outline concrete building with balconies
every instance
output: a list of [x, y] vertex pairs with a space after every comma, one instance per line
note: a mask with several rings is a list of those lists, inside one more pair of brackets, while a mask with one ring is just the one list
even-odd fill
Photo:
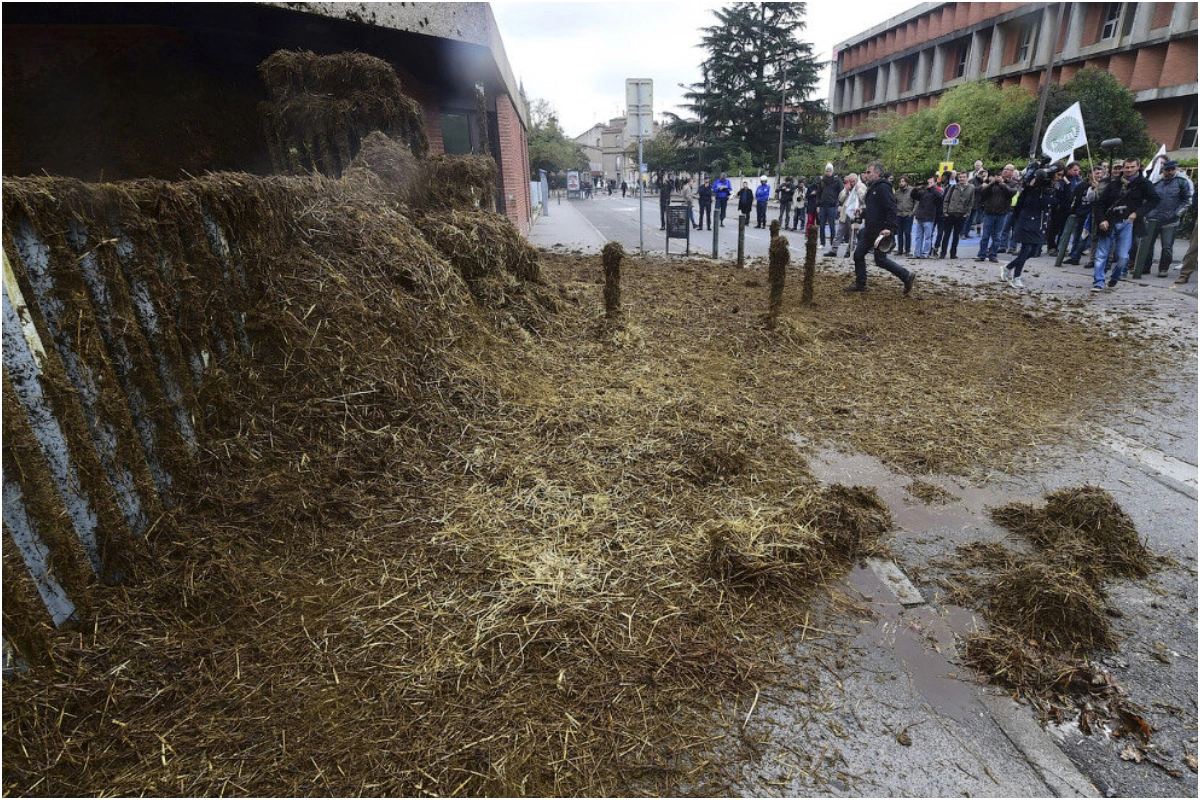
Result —
[[[1134, 93], [1136, 107], [1147, 121], [1149, 136], [1176, 157], [1195, 157], [1197, 152], [1197, 2], [1053, 3], [948, 2], [923, 3], [836, 46], [829, 101], [835, 136], [845, 140], [872, 138], [870, 118], [885, 111], [907, 115], [935, 105], [941, 94], [963, 83], [985, 77], [1004, 87], [1019, 85], [1036, 92], [1052, 60], [1051, 81], [1064, 84], [1085, 66], [1109, 71]], [[1061, 9], [1062, 23], [1052, 35]]]

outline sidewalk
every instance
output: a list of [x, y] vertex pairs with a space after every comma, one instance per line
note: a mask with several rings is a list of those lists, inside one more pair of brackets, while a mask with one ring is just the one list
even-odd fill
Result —
[[562, 200], [560, 203], [555, 197], [548, 200], [547, 213], [538, 215], [532, 222], [528, 240], [533, 247], [544, 248], [562, 247], [572, 250], [580, 250], [590, 253], [598, 253], [608, 241], [574, 206], [574, 202], [586, 202]]

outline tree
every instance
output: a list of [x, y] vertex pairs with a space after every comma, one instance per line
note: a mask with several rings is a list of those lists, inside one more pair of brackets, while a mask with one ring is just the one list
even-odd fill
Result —
[[[1100, 159], [1100, 142], [1112, 138], [1122, 138], [1123, 144], [1117, 156], [1137, 156], [1145, 159], [1153, 154], [1156, 148], [1149, 137], [1145, 120], [1135, 108], [1133, 93], [1110, 73], [1092, 68], [1084, 68], [1064, 85], [1051, 84], [1043, 120], [1043, 133], [1047, 125], [1075, 102], [1080, 102], [1088, 144], [1095, 159]], [[1009, 120], [1001, 132], [1005, 145], [1027, 156], [1036, 118], [1036, 101], [1022, 114]]]
[[[992, 81], [980, 80], [960, 85], [942, 95], [937, 105], [907, 116], [888, 114], [873, 117], [869, 124], [878, 132], [875, 143], [861, 142], [856, 149], [862, 154], [868, 152], [898, 174], [931, 175], [946, 158], [946, 148], [941, 144], [947, 124], [958, 123], [961, 127], [960, 144], [954, 147], [950, 158], [957, 164], [970, 164], [981, 159], [988, 167], [1010, 162], [1023, 161], [1022, 148], [1014, 149], [1004, 131], [1036, 105], [1036, 98], [1018, 86], [1001, 89]], [[1026, 144], [1030, 134], [1027, 128], [1025, 135]]]
[[799, 40], [797, 34], [805, 28], [806, 2], [770, 3], [739, 2], [714, 12], [719, 23], [706, 29], [702, 44], [709, 54], [701, 66], [703, 80], [685, 94], [689, 107], [702, 123], [703, 136], [710, 141], [718, 158], [732, 154], [738, 148], [750, 154], [755, 170], [772, 168], [776, 161], [780, 134], [780, 108], [783, 103], [785, 140], [789, 145], [822, 143], [827, 122], [824, 101], [811, 99], [817, 91], [818, 73], [823, 65], [814, 59], [811, 44]]
[[[677, 172], [688, 168], [685, 164], [687, 155], [680, 147], [674, 136], [666, 130], [662, 130], [652, 138], [643, 139], [642, 152], [643, 163], [647, 163], [648, 173], [657, 174], [669, 172]], [[626, 149], [628, 159], [633, 163], [637, 163], [638, 153], [638, 147], [636, 141]], [[694, 162], [690, 165], [694, 168]]]
[[566, 137], [561, 128], [554, 110], [546, 100], [536, 99], [529, 105], [531, 126], [527, 138], [531, 178], [536, 179], [541, 169], [550, 174], [562, 173], [568, 170], [575, 169], [588, 170], [588, 162], [579, 145]]

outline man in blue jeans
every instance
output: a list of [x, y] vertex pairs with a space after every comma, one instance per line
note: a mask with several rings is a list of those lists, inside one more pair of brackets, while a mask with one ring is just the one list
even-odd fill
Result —
[[989, 177], [982, 190], [979, 207], [983, 214], [982, 234], [976, 260], [980, 262], [987, 260], [998, 264], [999, 240], [1006, 220], [1011, 210], [1011, 202], [1015, 192], [1009, 187], [1002, 174], [998, 174]]
[[[1133, 236], [1145, 235], [1145, 216], [1157, 204], [1157, 197], [1149, 182], [1141, 173], [1141, 160], [1131, 157], [1124, 162], [1123, 177], [1113, 176], [1096, 205], [1096, 218], [1099, 222], [1092, 293], [1104, 291], [1106, 275], [1108, 289], [1114, 290], [1123, 276], [1129, 259]], [[1108, 274], [1109, 261], [1115, 264]]]
[[836, 240], [839, 195], [843, 187], [841, 179], [835, 175], [832, 163], [827, 163], [824, 176], [818, 184], [819, 188], [818, 215], [817, 222], [820, 233], [820, 245], [825, 246], [825, 239], [826, 225], [828, 224], [830, 245]]

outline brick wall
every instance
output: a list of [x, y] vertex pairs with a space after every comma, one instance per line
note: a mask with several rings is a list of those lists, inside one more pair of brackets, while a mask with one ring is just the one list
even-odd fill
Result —
[[1197, 39], [1193, 37], [1171, 41], [1167, 47], [1167, 51], [1158, 85], [1167, 86], [1197, 82], [1197, 60], [1198, 54]]
[[1149, 47], [1144, 47], [1137, 51], [1136, 61], [1128, 88], [1134, 92], [1159, 86], [1159, 82], [1166, 59], [1168, 48], [1166, 44]]
[[1174, 3], [1170, 2], [1160, 2], [1155, 4], [1155, 8], [1151, 26], [1152, 30], [1168, 26], [1172, 18]]
[[1152, 141], [1166, 145], [1169, 150], [1178, 147], [1183, 125], [1187, 112], [1187, 98], [1174, 98], [1166, 100], [1142, 104], [1139, 109], [1147, 123], [1148, 134]]
[[529, 233], [531, 216], [530, 179], [526, 133], [511, 99], [508, 95], [500, 95], [495, 98], [500, 143], [501, 162], [499, 166], [500, 176], [500, 189], [503, 194], [505, 214], [524, 236]]

